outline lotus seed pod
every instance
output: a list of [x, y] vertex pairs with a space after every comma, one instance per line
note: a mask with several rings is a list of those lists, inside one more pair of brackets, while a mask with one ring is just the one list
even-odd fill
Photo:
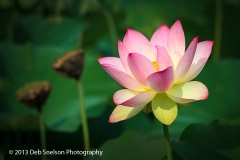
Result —
[[81, 76], [83, 70], [84, 64], [84, 51], [82, 50], [76, 50], [78, 51], [74, 51], [68, 52], [60, 57], [55, 61], [53, 65], [53, 69], [61, 75], [64, 76], [76, 79], [77, 80], [79, 80]]
[[45, 81], [34, 81], [36, 82], [32, 82], [25, 85], [16, 92], [17, 99], [22, 102], [26, 104], [30, 107], [36, 108], [40, 113], [42, 111], [42, 107], [46, 100], [50, 92], [51, 88], [51, 86], [49, 82]]

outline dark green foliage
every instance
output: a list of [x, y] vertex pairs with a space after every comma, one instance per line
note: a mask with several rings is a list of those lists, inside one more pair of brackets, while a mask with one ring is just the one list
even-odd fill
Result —
[[194, 159], [199, 160], [227, 160], [235, 160], [240, 159], [239, 151], [240, 147], [240, 136], [239, 138], [240, 130], [240, 120], [239, 118], [235, 120], [218, 119], [212, 122], [209, 126], [201, 124], [195, 123], [190, 125], [185, 129], [180, 137], [179, 142], [173, 140], [171, 143], [173, 149], [182, 159], [186, 160], [190, 160]]

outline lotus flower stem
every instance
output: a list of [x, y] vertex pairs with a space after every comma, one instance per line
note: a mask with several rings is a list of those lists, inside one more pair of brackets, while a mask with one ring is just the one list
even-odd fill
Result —
[[115, 44], [117, 41], [118, 40], [116, 28], [114, 21], [114, 20], [110, 11], [105, 8], [104, 7], [103, 14], [105, 16], [107, 23], [110, 33], [111, 39], [112, 48], [112, 52], [114, 56], [118, 56], [117, 51], [116, 53], [117, 46]]
[[83, 131], [84, 143], [84, 147], [85, 151], [88, 151], [90, 149], [90, 145], [89, 134], [87, 121], [85, 108], [84, 105], [84, 101], [83, 88], [82, 84], [80, 80], [77, 80], [78, 90], [79, 94], [80, 106], [80, 115], [82, 122]]
[[[40, 131], [41, 145], [43, 151], [45, 149], [46, 151], [46, 142], [45, 127], [43, 117], [41, 112], [39, 112], [39, 119], [40, 127]], [[43, 154], [42, 157], [43, 160], [47, 160], [47, 158], [45, 154]]]
[[12, 15], [9, 25], [8, 23], [7, 32], [9, 41], [12, 43], [14, 42], [13, 29], [13, 23], [12, 25], [13, 20], [13, 16]]
[[82, 31], [83, 32], [79, 32], [78, 37], [78, 44], [77, 45], [79, 49], [81, 49], [83, 45], [84, 32]]
[[215, 1], [216, 5], [216, 9], [214, 10], [216, 10], [215, 14], [216, 18], [215, 23], [215, 36], [214, 40], [215, 42], [215, 46], [213, 54], [213, 59], [215, 60], [219, 60], [220, 56], [221, 39], [222, 35], [221, 36], [222, 28], [222, 0], [217, 0]]
[[29, 72], [32, 68], [32, 43], [30, 42], [28, 42], [26, 46], [27, 49], [26, 54], [26, 63], [27, 61], [26, 66], [27, 70], [29, 70]]
[[170, 138], [168, 129], [168, 125], [163, 124], [164, 136], [166, 144], [167, 155], [167, 159], [170, 160], [174, 159], [172, 158], [171, 149], [172, 151], [170, 144]]

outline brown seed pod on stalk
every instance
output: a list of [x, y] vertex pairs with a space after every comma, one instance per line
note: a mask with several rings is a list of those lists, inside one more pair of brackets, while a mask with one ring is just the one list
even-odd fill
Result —
[[40, 113], [42, 111], [42, 107], [46, 100], [50, 92], [51, 88], [51, 86], [49, 82], [45, 81], [34, 81], [36, 82], [32, 82], [25, 85], [16, 92], [17, 99], [22, 102], [26, 104], [30, 107], [36, 108]]
[[52, 67], [53, 67], [53, 69], [61, 75], [72, 78], [76, 79], [78, 81], [80, 78], [83, 70], [84, 62], [84, 51], [82, 50], [76, 50], [78, 51], [74, 51], [68, 52], [58, 58], [54, 63]]

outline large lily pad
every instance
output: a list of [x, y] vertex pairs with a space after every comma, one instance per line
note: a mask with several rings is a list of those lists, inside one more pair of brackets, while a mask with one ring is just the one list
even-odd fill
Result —
[[14, 37], [14, 42], [18, 43], [19, 44], [24, 44], [30, 42], [33, 44], [40, 45], [50, 45], [65, 47], [70, 47], [68, 46], [75, 47], [75, 48], [79, 46], [79, 39], [80, 33], [82, 33], [86, 25], [82, 22], [64, 17], [59, 17], [61, 18], [56, 20], [54, 19], [49, 19], [51, 18], [45, 19], [36, 15], [37, 16], [33, 16], [25, 17], [25, 16], [14, 19], [13, 31]]
[[239, 150], [240, 152], [240, 136], [239, 138], [240, 130], [240, 118], [234, 120], [218, 119], [212, 122], [209, 126], [202, 124], [192, 124], [187, 127], [183, 132], [178, 142], [173, 140], [171, 143], [173, 149], [182, 159], [187, 160], [193, 160], [191, 159], [199, 160], [208, 159], [215, 160], [213, 159], [222, 160], [234, 160], [240, 159]]
[[129, 131], [124, 133], [119, 137], [115, 139], [105, 142], [98, 150], [103, 152], [102, 156], [98, 156], [88, 157], [85, 159], [104, 160], [125, 160], [132, 159], [147, 160], [145, 159], [157, 160], [161, 159], [165, 154], [166, 152], [164, 144], [164, 139], [154, 140], [149, 139], [142, 135], [138, 133], [131, 131]]

